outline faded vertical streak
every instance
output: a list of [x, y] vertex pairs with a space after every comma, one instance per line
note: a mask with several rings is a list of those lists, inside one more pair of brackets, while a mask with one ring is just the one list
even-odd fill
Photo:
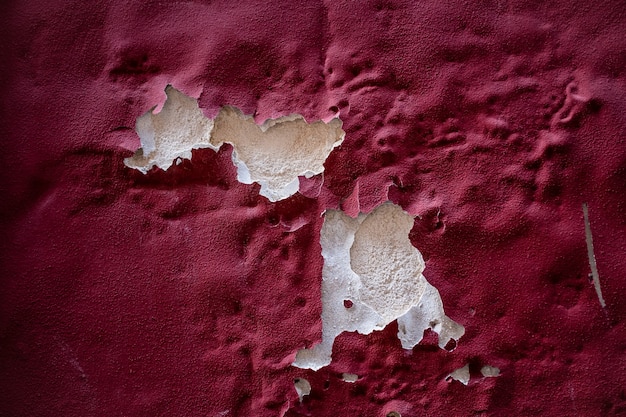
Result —
[[599, 276], [596, 260], [594, 252], [593, 241], [588, 212], [588, 205], [584, 202], [582, 206], [583, 209], [585, 228], [587, 249], [594, 287], [601, 305], [603, 308], [607, 307], [603, 297], [600, 285]]

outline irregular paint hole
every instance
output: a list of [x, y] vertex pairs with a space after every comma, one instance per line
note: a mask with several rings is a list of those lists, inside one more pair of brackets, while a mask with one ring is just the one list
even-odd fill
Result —
[[211, 132], [215, 123], [203, 115], [195, 99], [189, 97], [169, 85], [165, 90], [167, 98], [160, 113], [153, 113], [153, 109], [138, 118], [136, 122], [136, 131], [140, 139], [141, 147], [131, 158], [127, 158], [123, 161], [127, 166], [137, 169], [145, 174], [154, 166], [167, 170], [177, 159], [191, 159], [191, 149], [206, 148], [219, 149], [210, 143]]
[[273, 226], [277, 226], [279, 224], [280, 220], [281, 219], [277, 216], [275, 215], [272, 215], [268, 216], [268, 223]]
[[311, 391], [311, 386], [308, 380], [307, 380], [303, 378], [298, 378], [294, 379], [294, 386], [299, 398], [299, 400], [301, 403], [304, 397], [305, 396], [309, 395]]
[[214, 120], [206, 118], [199, 109], [197, 101], [168, 85], [165, 91], [168, 98], [159, 114], [151, 110], [137, 119], [136, 130], [140, 138], [141, 147], [133, 157], [123, 160], [126, 165], [146, 173], [154, 166], [166, 170], [178, 159], [191, 159], [191, 149], [210, 148], [216, 151], [226, 142], [233, 146], [232, 160], [237, 169], [239, 181], [246, 184], [257, 183], [261, 186], [260, 194], [272, 201], [283, 200], [299, 191], [299, 176], [310, 178], [324, 171], [324, 162], [332, 150], [341, 144], [345, 135], [340, 119], [335, 118], [326, 123], [322, 120], [308, 124], [302, 116], [295, 114], [265, 121], [262, 125], [257, 125], [252, 117], [233, 107], [223, 107]]
[[450, 339], [446, 345], [445, 344], [444, 348], [446, 351], [451, 352], [455, 350], [457, 346], [457, 344], [456, 340], [452, 339]]
[[592, 281], [598, 298], [601, 306], [606, 309], [606, 303], [603, 297], [600, 282], [596, 259], [594, 250], [592, 233], [589, 218], [588, 207], [587, 203], [583, 203], [583, 215], [585, 227], [587, 249]]
[[342, 376], [342, 380], [345, 382], [351, 383], [355, 383], [359, 378], [359, 376], [355, 374], [349, 373], [343, 373]]
[[343, 303], [344, 307], [348, 309], [353, 307], [354, 303], [350, 300], [344, 300]]
[[466, 364], [465, 366], [456, 370], [451, 373], [446, 377], [446, 381], [455, 380], [460, 382], [465, 385], [469, 385], [468, 384], [470, 380], [470, 375], [469, 364]]
[[299, 188], [299, 176], [311, 177], [324, 171], [323, 163], [333, 149], [341, 144], [345, 135], [342, 129], [342, 122], [336, 118], [327, 123], [320, 121], [308, 124], [301, 115], [291, 115], [267, 121], [260, 126], [255, 123], [253, 118], [232, 107], [224, 107], [216, 117], [211, 143], [217, 147], [224, 143], [230, 143], [233, 147], [233, 162], [238, 168], [238, 180], [243, 183], [257, 182], [261, 185], [260, 194], [265, 196], [271, 201], [281, 200], [295, 194]]
[[[394, 320], [398, 321], [398, 335], [404, 349], [411, 349], [421, 341], [425, 329], [432, 328], [439, 336], [439, 346], [443, 349], [452, 339], [457, 340], [464, 334], [464, 327], [445, 316], [439, 292], [422, 275], [425, 265], [421, 254], [411, 243], [407, 236], [415, 223], [413, 217], [404, 212], [400, 207], [388, 202], [380, 206], [368, 215], [360, 214], [355, 220], [340, 211], [330, 210], [326, 212], [320, 240], [324, 262], [322, 274], [322, 342], [310, 349], [301, 349], [297, 354], [293, 366], [317, 370], [331, 363], [333, 340], [344, 331], [356, 331], [362, 334], [368, 334], [375, 330], [380, 330]], [[352, 307], [346, 308], [343, 300], [352, 300]]]
[[392, 411], [388, 413], [387, 412], [386, 417], [401, 417], [401, 414], [399, 412], [395, 411]]
[[498, 377], [500, 374], [500, 369], [496, 367], [486, 365], [482, 367], [480, 371], [481, 373], [484, 377]]

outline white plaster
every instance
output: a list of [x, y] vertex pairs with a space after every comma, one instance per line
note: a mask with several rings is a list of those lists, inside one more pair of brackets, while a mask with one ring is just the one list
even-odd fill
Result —
[[482, 367], [480, 371], [483, 376], [486, 377], [498, 377], [500, 374], [500, 369], [496, 367], [486, 365]]
[[468, 385], [470, 378], [469, 364], [466, 364], [465, 366], [454, 371], [447, 376], [446, 379], [447, 380], [453, 379], [460, 382], [465, 385]]
[[345, 382], [351, 383], [355, 383], [359, 378], [360, 377], [356, 374], [348, 373], [343, 373], [342, 376], [342, 380]]
[[196, 100], [187, 96], [169, 85], [165, 90], [167, 98], [160, 113], [155, 113], [151, 110], [138, 118], [136, 124], [136, 132], [140, 138], [141, 148], [131, 157], [124, 160], [125, 165], [147, 173], [154, 165], [166, 171], [175, 161], [191, 158], [191, 149], [210, 148], [217, 150], [210, 142], [211, 131], [213, 127], [213, 120], [206, 118], [199, 108]]
[[262, 125], [257, 125], [252, 116], [246, 115], [234, 107], [223, 107], [214, 120], [205, 117], [198, 106], [197, 100], [188, 97], [169, 85], [166, 89], [167, 99], [160, 113], [154, 113], [154, 109], [139, 117], [136, 124], [136, 130], [142, 146], [133, 157], [124, 160], [126, 165], [146, 173], [154, 166], [167, 170], [175, 161], [178, 165], [183, 159], [191, 159], [191, 149], [210, 148], [216, 151], [225, 143], [233, 145], [232, 160], [237, 169], [237, 180], [248, 185], [255, 182], [261, 185], [260, 194], [272, 201], [283, 200], [299, 191], [299, 176], [311, 177], [324, 172], [324, 161], [333, 149], [341, 144], [345, 135], [338, 117], [327, 122], [321, 121], [309, 123], [300, 115], [295, 114], [265, 121]]
[[[407, 238], [415, 220], [398, 206], [386, 202], [368, 215], [362, 214], [354, 219], [339, 211], [331, 210], [326, 212], [320, 240], [324, 262], [322, 274], [322, 342], [310, 349], [302, 349], [297, 354], [294, 366], [316, 370], [331, 363], [333, 340], [344, 331], [356, 331], [364, 335], [381, 329], [397, 318], [400, 330], [398, 335], [405, 349], [411, 349], [422, 339], [424, 330], [431, 328], [440, 335], [439, 346], [444, 347], [451, 338], [457, 340], [464, 334], [464, 328], [445, 316], [438, 291], [428, 283], [422, 274], [425, 266], [422, 256]], [[344, 305], [344, 300], [350, 300], [351, 306]]]
[[304, 396], [306, 396], [310, 394], [311, 390], [311, 386], [309, 382], [309, 381], [303, 378], [296, 378], [294, 381], [294, 386], [299, 398], [300, 402], [302, 402]]

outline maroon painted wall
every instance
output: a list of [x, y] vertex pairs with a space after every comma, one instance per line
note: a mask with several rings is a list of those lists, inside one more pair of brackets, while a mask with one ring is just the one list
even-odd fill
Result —
[[[626, 196], [626, 6], [623, 1], [301, 1], [130, 2], [27, 1], [2, 3], [0, 71], [2, 76], [0, 211], [0, 416], [383, 416], [394, 410], [406, 416], [609, 416], [626, 414]], [[389, 199], [417, 217], [410, 239], [426, 258], [425, 276], [440, 292], [448, 315], [467, 329], [453, 353], [439, 349], [432, 333], [410, 352], [401, 348], [395, 323], [369, 336], [345, 333], [336, 340], [332, 364], [316, 372], [291, 367], [297, 350], [317, 344], [321, 336], [321, 257], [319, 239], [324, 210], [369, 211]], [[237, 106], [260, 121], [297, 112], [312, 121], [340, 112], [347, 138], [326, 161], [325, 174], [301, 182], [301, 193], [274, 204], [258, 194], [259, 186], [238, 184], [230, 147], [194, 151], [192, 161], [144, 175], [122, 164], [140, 146], [134, 127], [136, 118], [164, 100], [168, 83], [198, 99], [205, 114], [212, 118], [223, 104]], [[607, 306], [603, 308], [592, 283], [582, 206], [587, 203], [601, 290]], [[472, 378], [466, 386], [445, 376], [469, 363]], [[300, 404], [292, 382], [305, 377], [313, 387]], [[500, 377], [484, 379], [479, 371], [484, 364], [500, 368]], [[360, 375], [354, 384], [341, 381], [343, 371]], [[293, 221], [304, 226], [290, 232]]]

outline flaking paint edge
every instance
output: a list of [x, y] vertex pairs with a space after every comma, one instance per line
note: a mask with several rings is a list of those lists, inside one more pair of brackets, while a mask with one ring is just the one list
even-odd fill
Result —
[[323, 173], [325, 161], [334, 148], [341, 144], [345, 136], [340, 119], [334, 118], [327, 123], [321, 120], [309, 123], [300, 115], [295, 114], [267, 120], [261, 125], [256, 124], [252, 117], [231, 106], [222, 107], [215, 119], [209, 119], [202, 114], [197, 101], [168, 85], [165, 91], [167, 98], [161, 112], [155, 113], [154, 108], [137, 119], [136, 131], [140, 139], [141, 147], [133, 156], [124, 160], [126, 165], [145, 174], [155, 166], [165, 170], [181, 159], [191, 159], [191, 149], [209, 148], [217, 152], [225, 142], [233, 146], [232, 160], [237, 169], [237, 180], [245, 184], [257, 183], [261, 186], [260, 194], [274, 202], [287, 198], [299, 191], [299, 176], [309, 177]]
[[[335, 338], [344, 331], [355, 331], [362, 334], [368, 334], [375, 330], [381, 330], [392, 321], [398, 319], [398, 336], [404, 349], [411, 349], [422, 340], [424, 331], [429, 328], [439, 334], [439, 347], [444, 348], [451, 339], [458, 340], [464, 333], [464, 327], [446, 316], [439, 292], [421, 275], [425, 265], [420, 252], [410, 243], [408, 236], [414, 220], [398, 206], [387, 201], [367, 215], [363, 214], [354, 219], [337, 210], [326, 211], [320, 239], [324, 261], [322, 276], [322, 341], [314, 347], [298, 351], [293, 366], [317, 370], [330, 364], [332, 360], [332, 350]], [[380, 259], [373, 259], [371, 271], [379, 270], [379, 279], [392, 281], [387, 283], [390, 290], [367, 295], [368, 290], [386, 288], [378, 282], [367, 283], [355, 272], [353, 247], [356, 239], [367, 239], [358, 233], [365, 221], [379, 223], [376, 228], [367, 229], [372, 233], [377, 230], [386, 234], [378, 236], [370, 242], [375, 246], [366, 255], [375, 258], [377, 249], [390, 246], [406, 255], [412, 250], [413, 260], [412, 268], [408, 269], [388, 261], [392, 258], [383, 250]], [[416, 293], [413, 302], [406, 298], [402, 306], [394, 305], [397, 300], [393, 298], [394, 286], [405, 289], [408, 284]], [[372, 296], [384, 298], [376, 305], [372, 305]], [[395, 261], [406, 262], [406, 256], [399, 256]], [[388, 271], [399, 271], [402, 273], [389, 275]]]

